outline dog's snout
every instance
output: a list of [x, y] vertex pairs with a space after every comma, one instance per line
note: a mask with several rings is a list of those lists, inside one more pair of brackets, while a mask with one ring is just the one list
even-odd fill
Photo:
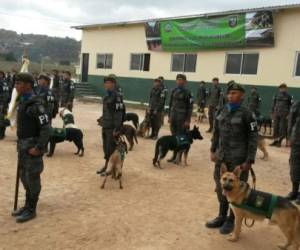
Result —
[[232, 184], [228, 183], [230, 182], [225, 182], [223, 185], [223, 189], [227, 191], [232, 191], [233, 187]]

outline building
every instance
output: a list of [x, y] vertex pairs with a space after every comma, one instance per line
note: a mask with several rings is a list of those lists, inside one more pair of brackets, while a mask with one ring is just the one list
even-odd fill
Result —
[[[96, 87], [101, 95], [102, 89], [103, 76], [113, 73], [117, 75], [120, 84], [127, 100], [142, 102], [147, 102], [153, 79], [162, 75], [166, 80], [166, 84], [170, 89], [174, 84], [174, 79], [178, 73], [185, 73], [189, 81], [189, 87], [196, 91], [197, 83], [201, 80], [209, 82], [216, 76], [224, 83], [233, 80], [246, 85], [256, 85], [263, 98], [263, 110], [265, 114], [270, 112], [272, 98], [279, 84], [284, 82], [288, 84], [290, 93], [300, 101], [300, 4], [296, 4], [252, 9], [238, 10], [172, 18], [127, 22], [87, 25], [73, 27], [82, 31], [81, 66], [81, 80]], [[214, 40], [210, 45], [216, 45], [206, 48], [205, 40], [200, 40], [202, 48], [182, 46], [184, 38], [178, 37], [173, 41], [173, 47], [166, 43], [162, 45], [166, 36], [173, 32], [171, 22], [180, 23], [180, 29], [184, 31], [194, 29], [196, 25], [205, 25], [206, 30], [211, 28], [216, 19], [224, 17], [228, 18], [230, 27], [237, 30], [241, 17], [245, 25], [245, 41], [232, 42], [230, 47], [225, 33], [220, 39], [224, 39], [223, 43]], [[181, 43], [180, 48], [174, 43], [176, 39]], [[200, 35], [191, 38], [200, 39], [204, 38]], [[159, 30], [164, 33], [159, 37]], [[209, 40], [217, 37], [208, 36]], [[263, 13], [271, 13], [269, 17]], [[251, 30], [249, 26], [256, 26]], [[252, 13], [260, 13], [259, 16]]]

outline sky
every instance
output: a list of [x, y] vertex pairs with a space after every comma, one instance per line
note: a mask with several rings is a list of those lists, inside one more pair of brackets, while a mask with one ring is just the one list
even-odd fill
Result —
[[76, 25], [139, 20], [153, 18], [157, 18], [196, 14], [239, 9], [280, 5], [296, 3], [300, 3], [300, 0], [289, 1], [275, 0], [253, 0], [249, 1], [243, 0], [203, 0], [199, 1], [195, 0], [186, 0], [182, 1], [174, 0], [128, 0], [124, 1], [118, 0], [53, 0], [18, 0], [14, 1], [10, 0], [0, 0], [0, 28], [11, 30], [21, 33], [46, 34], [50, 36], [64, 37], [68, 36], [80, 40], [81, 38], [81, 32], [70, 27]]

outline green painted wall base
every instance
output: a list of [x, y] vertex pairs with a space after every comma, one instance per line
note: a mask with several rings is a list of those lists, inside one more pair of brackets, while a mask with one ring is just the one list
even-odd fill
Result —
[[[153, 79], [136, 78], [122, 77], [118, 77], [117, 80], [123, 91], [124, 95], [124, 99], [127, 100], [143, 103], [148, 102], [150, 91], [153, 84]], [[277, 90], [276, 82], [272, 86], [257, 86], [258, 92], [262, 98], [262, 104], [261, 111], [264, 115], [268, 115], [271, 111], [272, 99]], [[88, 79], [88, 83], [92, 85], [100, 96], [104, 96], [103, 80], [104, 76], [89, 75]], [[289, 93], [294, 96], [294, 100], [300, 100], [300, 88], [289, 88]], [[198, 86], [197, 82], [188, 82], [188, 87], [192, 92], [195, 97], [197, 90]], [[169, 93], [175, 86], [175, 81], [166, 80], [165, 83], [169, 90]], [[251, 85], [244, 85], [244, 86], [248, 95]], [[225, 89], [225, 84], [221, 84], [222, 88]], [[206, 86], [210, 87], [212, 85], [210, 83]]]

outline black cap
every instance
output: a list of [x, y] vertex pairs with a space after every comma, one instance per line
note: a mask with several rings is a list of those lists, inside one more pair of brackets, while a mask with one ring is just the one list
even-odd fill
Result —
[[199, 84], [206, 84], [206, 82], [204, 81], [200, 81]]
[[160, 81], [163, 82], [164, 82], [164, 77], [163, 76], [159, 76], [158, 79], [162, 80]]
[[28, 73], [18, 73], [16, 76], [15, 81], [21, 81], [27, 83], [31, 83], [33, 86], [34, 82], [35, 82], [33, 77], [32, 74]]
[[176, 80], [181, 79], [185, 81], [187, 80], [186, 75], [182, 74], [177, 74], [176, 79]]
[[154, 82], [157, 82], [162, 83], [162, 80], [160, 78], [156, 78], [155, 80], [154, 78]]
[[43, 74], [39, 76], [38, 80], [43, 79], [47, 81], [49, 84], [51, 81], [50, 77], [46, 76], [48, 75], [43, 75]]
[[243, 86], [233, 81], [232, 81], [228, 83], [227, 93], [230, 91], [235, 90], [240, 91], [244, 93], [245, 93], [245, 89], [242, 87]]
[[104, 78], [104, 83], [108, 81], [110, 81], [114, 83], [116, 83], [116, 80], [115, 75], [109, 75], [105, 77]]
[[284, 83], [283, 83], [279, 85], [279, 88], [287, 88], [287, 85]]

